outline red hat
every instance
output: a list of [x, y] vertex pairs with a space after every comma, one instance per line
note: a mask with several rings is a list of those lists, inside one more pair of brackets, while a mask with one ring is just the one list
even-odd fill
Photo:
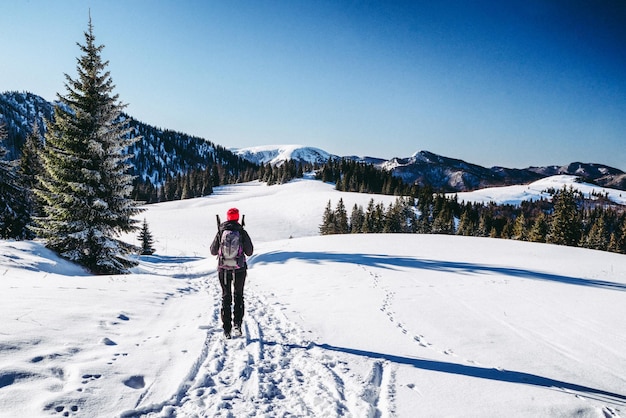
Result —
[[227, 220], [230, 221], [238, 221], [239, 219], [239, 210], [236, 208], [232, 208], [227, 211]]

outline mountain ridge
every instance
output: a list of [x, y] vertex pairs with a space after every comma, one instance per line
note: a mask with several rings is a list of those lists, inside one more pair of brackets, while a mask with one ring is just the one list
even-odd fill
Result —
[[[227, 149], [206, 139], [167, 129], [163, 129], [140, 121], [125, 113], [120, 116], [126, 118], [131, 129], [130, 136], [142, 138], [125, 151], [132, 155], [129, 160], [134, 169], [133, 175], [137, 176], [139, 182], [163, 185], [167, 179], [194, 170], [204, 170], [218, 164], [231, 173], [237, 173], [256, 166], [237, 156]], [[0, 124], [5, 123], [9, 138], [2, 144], [9, 150], [9, 159], [16, 159], [27, 136], [32, 133], [33, 126], [36, 121], [42, 139], [46, 129], [46, 121], [52, 119], [56, 103], [49, 102], [37, 95], [27, 92], [0, 92]]]
[[[122, 115], [129, 120], [133, 135], [143, 137], [128, 152], [132, 154], [130, 161], [134, 168], [134, 174], [143, 182], [161, 185], [169, 178], [194, 170], [203, 170], [219, 164], [234, 173], [249, 169], [261, 164], [280, 165], [290, 159], [300, 163], [323, 164], [330, 159], [344, 158], [372, 165], [388, 171], [408, 183], [431, 187], [442, 192], [457, 192], [475, 190], [488, 187], [524, 184], [549, 176], [563, 174], [579, 176], [585, 181], [626, 191], [626, 173], [616, 168], [596, 163], [573, 162], [565, 166], [557, 165], [519, 169], [496, 166], [488, 168], [462, 160], [438, 155], [428, 151], [417, 151], [409, 157], [395, 157], [389, 160], [375, 157], [338, 156], [316, 147], [291, 144], [258, 146], [241, 148], [228, 148], [199, 137], [156, 127], [137, 120], [128, 115]], [[55, 103], [29, 92], [0, 92], [0, 122], [6, 123], [8, 138], [4, 145], [9, 151], [8, 158], [18, 158], [23, 141], [31, 133], [35, 120], [42, 136], [46, 128], [46, 121], [53, 117]]]
[[[341, 157], [317, 148], [291, 144], [291, 145], [261, 146], [235, 149], [232, 151], [240, 156], [254, 162], [260, 161], [280, 165], [289, 158], [301, 163], [320, 163], [319, 160], [297, 157], [304, 155], [326, 155], [330, 158], [337, 159], [344, 158], [360, 162], [372, 164], [377, 167], [391, 172], [395, 176], [402, 178], [406, 183], [416, 183], [423, 186], [428, 185], [438, 190], [449, 192], [477, 190], [488, 187], [524, 184], [555, 175], [575, 175], [586, 181], [602, 186], [626, 190], [626, 174], [619, 169], [601, 164], [574, 162], [564, 166], [529, 167], [521, 169], [496, 166], [488, 168], [462, 160], [443, 156], [427, 151], [419, 151], [408, 157], [395, 157], [389, 160], [372, 157], [346, 156]], [[260, 150], [261, 155], [255, 154], [255, 150]], [[266, 156], [272, 155], [271, 160]], [[284, 151], [289, 149], [291, 153]]]

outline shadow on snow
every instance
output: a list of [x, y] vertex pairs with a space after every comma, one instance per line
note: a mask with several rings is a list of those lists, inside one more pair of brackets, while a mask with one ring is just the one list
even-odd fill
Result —
[[307, 345], [289, 344], [254, 339], [249, 342], [258, 342], [264, 345], [272, 346], [281, 345], [291, 350], [296, 349], [308, 350], [316, 347], [327, 350], [374, 359], [386, 360], [392, 363], [408, 365], [423, 370], [464, 376], [501, 382], [534, 386], [577, 394], [589, 398], [622, 406], [626, 406], [626, 395], [550, 378], [530, 373], [501, 369], [490, 368], [417, 358], [413, 358], [389, 354], [380, 353], [352, 348], [340, 347], [327, 344], [319, 344], [311, 342]]
[[145, 255], [139, 256], [139, 260], [150, 263], [155, 264], [174, 264], [191, 262], [198, 261], [203, 259], [202, 257], [182, 256], [178, 256], [158, 255], [155, 254], [151, 255]]
[[626, 291], [626, 284], [600, 280], [559, 275], [525, 269], [461, 262], [423, 259], [415, 257], [399, 256], [392, 256], [379, 254], [337, 253], [286, 251], [276, 251], [253, 256], [249, 260], [249, 265], [283, 263], [289, 260], [298, 260], [313, 264], [320, 264], [324, 262], [332, 262], [354, 264], [387, 269], [408, 268], [448, 272], [460, 274], [480, 274], [491, 273], [526, 279], [549, 281], [574, 285], [594, 287], [622, 291]]
[[139, 265], [133, 268], [131, 272], [143, 274], [154, 274], [163, 275], [177, 279], [192, 279], [205, 277], [215, 271], [215, 266], [203, 263], [201, 266], [186, 266], [184, 265], [208, 260], [206, 258], [194, 256], [178, 256], [158, 255], [154, 254], [152, 255], [142, 255], [137, 257], [136, 260], [139, 261]]
[[315, 344], [320, 348], [354, 355], [385, 360], [395, 363], [409, 365], [419, 369], [465, 376], [509, 383], [515, 383], [555, 389], [567, 392], [572, 391], [587, 397], [619, 405], [626, 405], [626, 395], [611, 392], [528, 373], [523, 372], [489, 368], [416, 358], [412, 358], [361, 350], [352, 348], [338, 347], [326, 344]]

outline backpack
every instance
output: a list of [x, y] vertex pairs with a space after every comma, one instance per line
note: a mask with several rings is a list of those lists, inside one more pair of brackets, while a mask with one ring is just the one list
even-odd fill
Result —
[[236, 270], [244, 267], [245, 259], [243, 255], [243, 250], [241, 233], [237, 230], [224, 230], [221, 234], [221, 240], [218, 255], [220, 268], [231, 270]]

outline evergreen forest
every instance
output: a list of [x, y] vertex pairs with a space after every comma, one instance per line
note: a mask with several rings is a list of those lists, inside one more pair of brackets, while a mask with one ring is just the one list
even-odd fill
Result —
[[412, 233], [456, 235], [512, 239], [588, 248], [626, 254], [626, 211], [624, 207], [613, 203], [605, 196], [597, 195], [586, 198], [576, 189], [565, 187], [559, 190], [549, 190], [552, 200], [524, 201], [520, 206], [461, 202], [456, 197], [448, 197], [444, 194], [419, 191], [417, 197], [398, 197], [395, 202], [387, 207], [371, 199], [366, 209], [355, 205], [349, 213], [341, 198], [335, 206], [329, 201], [324, 212], [319, 230], [322, 235], [356, 233]]

